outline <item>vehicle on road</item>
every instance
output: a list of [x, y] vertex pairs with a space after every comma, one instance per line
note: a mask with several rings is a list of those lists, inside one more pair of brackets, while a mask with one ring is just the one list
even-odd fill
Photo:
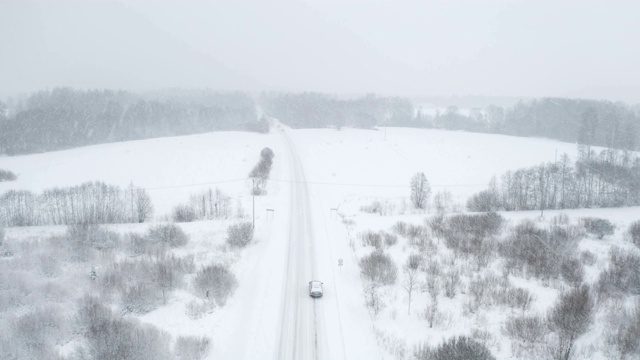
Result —
[[309, 295], [314, 298], [322, 297], [323, 295], [323, 290], [322, 285], [323, 283], [321, 281], [313, 280], [309, 282]]

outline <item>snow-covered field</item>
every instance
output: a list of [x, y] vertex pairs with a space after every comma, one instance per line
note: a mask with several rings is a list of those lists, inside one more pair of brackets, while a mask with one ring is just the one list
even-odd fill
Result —
[[[412, 359], [414, 346], [424, 343], [434, 346], [454, 335], [468, 335], [481, 340], [499, 360], [525, 356], [502, 331], [504, 321], [515, 311], [505, 306], [485, 306], [469, 311], [468, 283], [477, 276], [500, 272], [495, 262], [485, 269], [474, 268], [464, 259], [454, 259], [443, 243], [431, 236], [435, 246], [423, 254], [427, 261], [437, 260], [444, 267], [461, 268], [461, 285], [453, 299], [439, 294], [439, 320], [430, 328], [424, 314], [430, 301], [428, 292], [422, 291], [426, 277], [422, 271], [419, 290], [414, 294], [409, 315], [407, 294], [402, 287], [403, 278], [402, 265], [409, 254], [419, 252], [404, 236], [385, 250], [399, 266], [397, 284], [377, 289], [383, 305], [375, 315], [365, 304], [366, 282], [361, 278], [358, 261], [374, 249], [363, 245], [359, 235], [369, 230], [390, 232], [398, 221], [424, 226], [434, 211], [418, 212], [408, 202], [411, 175], [424, 171], [434, 192], [449, 191], [455, 204], [450, 210], [462, 210], [468, 196], [486, 188], [492, 176], [553, 160], [564, 153], [575, 159], [576, 145], [548, 140], [423, 129], [390, 128], [377, 130], [330, 129], [292, 130], [277, 124], [269, 134], [226, 132], [108, 144], [41, 154], [0, 158], [0, 169], [12, 170], [19, 180], [0, 184], [0, 194], [11, 189], [37, 191], [97, 180], [124, 187], [131, 183], [148, 191], [156, 210], [153, 220], [144, 224], [117, 224], [104, 227], [122, 234], [130, 232], [144, 233], [152, 225], [166, 221], [175, 205], [188, 201], [190, 194], [206, 188], [218, 188], [233, 199], [233, 206], [243, 208], [240, 218], [179, 224], [192, 239], [186, 247], [173, 250], [179, 256], [193, 255], [197, 267], [212, 263], [227, 264], [238, 277], [239, 287], [225, 305], [212, 309], [199, 318], [188, 317], [186, 306], [200, 299], [187, 289], [173, 291], [166, 305], [136, 318], [164, 330], [172, 336], [206, 336], [213, 342], [207, 359], [309, 358], [328, 359]], [[579, 250], [594, 253], [597, 261], [586, 267], [585, 283], [595, 283], [598, 273], [606, 268], [609, 248], [615, 245], [635, 251], [622, 237], [629, 224], [640, 219], [640, 208], [546, 211], [542, 220], [539, 212], [502, 213], [508, 230], [524, 219], [534, 219], [542, 228], [562, 212], [575, 224], [583, 216], [607, 218], [617, 226], [615, 234], [599, 241], [589, 237], [579, 243]], [[255, 197], [255, 241], [240, 251], [225, 246], [226, 227], [240, 220], [251, 221], [253, 207], [248, 174], [265, 146], [276, 153], [267, 195]], [[554, 303], [564, 285], [508, 275], [506, 280], [513, 286], [529, 289], [535, 296], [528, 313], [545, 313]], [[56, 303], [69, 306], [92, 289], [88, 277], [91, 264], [61, 264], [63, 270], [53, 274], [72, 283]], [[19, 243], [43, 241], [67, 230], [62, 226], [7, 228], [3, 247], [19, 251]], [[588, 332], [578, 341], [577, 358], [609, 358], [601, 349], [604, 341], [599, 335], [605, 328], [605, 312], [600, 312]], [[306, 283], [313, 278], [324, 282], [325, 296], [314, 301], [306, 295]], [[18, 305], [0, 313], [1, 331], [12, 318], [31, 310]], [[388, 214], [384, 216], [360, 212], [361, 207], [379, 201], [388, 205]], [[57, 340], [56, 347], [63, 355], [70, 355], [79, 338]]]

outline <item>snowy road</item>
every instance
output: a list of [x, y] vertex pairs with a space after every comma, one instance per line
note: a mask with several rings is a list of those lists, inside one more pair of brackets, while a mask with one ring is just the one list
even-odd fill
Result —
[[285, 271], [285, 295], [282, 310], [282, 316], [280, 328], [280, 342], [277, 359], [313, 359], [322, 358], [322, 338], [325, 331], [321, 327], [322, 323], [318, 317], [322, 299], [314, 300], [308, 296], [306, 284], [318, 275], [315, 264], [314, 248], [315, 238], [311, 220], [313, 208], [309, 200], [309, 192], [305, 179], [303, 168], [294, 145], [290, 138], [284, 135], [289, 157], [289, 163], [291, 179], [290, 218], [288, 245], [287, 265]]
[[[211, 358], [238, 359], [355, 359], [380, 358], [380, 353], [370, 331], [370, 320], [362, 304], [362, 292], [357, 268], [340, 222], [330, 216], [330, 208], [335, 207], [326, 189], [315, 187], [307, 181], [304, 170], [312, 164], [303, 161], [307, 155], [297, 143], [295, 131], [280, 128], [276, 156], [271, 193], [275, 214], [272, 219], [256, 219], [256, 227], [260, 229], [261, 237], [257, 243], [245, 250], [243, 267], [236, 269], [240, 285], [227, 309], [221, 313], [220, 324], [228, 324], [217, 331], [217, 344]], [[324, 296], [317, 300], [308, 296], [308, 283], [311, 279], [324, 282]], [[345, 266], [342, 270], [336, 265], [343, 257]]]

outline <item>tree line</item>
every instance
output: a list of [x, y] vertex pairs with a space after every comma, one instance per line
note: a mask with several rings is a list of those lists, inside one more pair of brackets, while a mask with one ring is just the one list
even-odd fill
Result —
[[243, 93], [224, 93], [205, 90], [199, 91], [172, 91], [138, 94], [123, 91], [103, 90], [79, 90], [68, 88], [57, 88], [50, 90], [37, 92], [11, 107], [0, 103], [0, 153], [11, 155], [50, 151], [94, 144], [167, 136], [175, 136], [221, 130], [245, 130], [267, 132], [268, 125], [259, 121], [256, 114], [256, 107], [251, 97]]
[[260, 101], [264, 111], [273, 117], [294, 128], [354, 127], [367, 129], [382, 125], [405, 126], [411, 125], [415, 120], [413, 104], [407, 99], [396, 97], [380, 97], [372, 94], [351, 99], [343, 99], [331, 95], [312, 92], [302, 93], [271, 93], [263, 94]]
[[[258, 105], [249, 94], [238, 92], [218, 92], [211, 90], [195, 90], [173, 89], [138, 94], [124, 91], [102, 90], [77, 90], [69, 88], [56, 88], [32, 94], [22, 101], [0, 102], [0, 154], [20, 154], [49, 151], [94, 144], [166, 136], [173, 136], [223, 130], [241, 130], [268, 132], [269, 126], [265, 116], [258, 116]], [[407, 98], [377, 96], [373, 94], [349, 98], [314, 92], [298, 93], [263, 93], [258, 100], [261, 112], [273, 117], [294, 128], [352, 127], [369, 129], [378, 126], [394, 126], [424, 128], [433, 128], [502, 134], [527, 137], [543, 137], [588, 145], [630, 150], [637, 150], [639, 145], [640, 106], [632, 107], [619, 102], [561, 98], [544, 98], [522, 101], [510, 107], [492, 105], [463, 112], [454, 105], [430, 115], [418, 108]]]
[[131, 185], [127, 188], [122, 188], [100, 182], [88, 182], [74, 187], [48, 189], [39, 194], [24, 190], [10, 190], [0, 196], [0, 224], [11, 227], [20, 226], [87, 224], [122, 223], [142, 223], [153, 213], [153, 207], [149, 196], [146, 190]]
[[507, 108], [491, 105], [483, 109], [478, 108], [472, 109], [466, 114], [454, 106], [450, 106], [443, 112], [437, 112], [434, 116], [419, 115], [426, 120], [417, 123], [426, 123], [436, 128], [482, 132], [529, 137], [542, 137], [589, 145], [631, 150], [639, 149], [640, 107], [632, 107], [620, 102], [559, 98], [542, 98], [528, 101], [521, 101], [512, 107]]
[[499, 210], [514, 211], [529, 210], [618, 207], [640, 205], [640, 158], [633, 156], [628, 152], [612, 149], [606, 149], [597, 154], [587, 147], [581, 147], [579, 158], [573, 164], [565, 153], [557, 162], [551, 162], [532, 167], [509, 171], [502, 175], [499, 182], [495, 177], [489, 184], [489, 188], [474, 195], [467, 202], [468, 209], [472, 211], [490, 211]]

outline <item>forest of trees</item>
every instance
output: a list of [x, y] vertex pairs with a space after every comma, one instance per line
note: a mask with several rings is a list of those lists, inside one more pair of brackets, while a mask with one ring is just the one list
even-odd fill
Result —
[[626, 151], [607, 149], [597, 154], [586, 146], [581, 146], [580, 158], [573, 164], [565, 153], [556, 163], [549, 163], [508, 172], [502, 175], [500, 182], [494, 179], [486, 190], [474, 195], [468, 200], [467, 207], [472, 211], [484, 211], [505, 210], [509, 211], [555, 209], [618, 207], [640, 205], [640, 159]]
[[68, 88], [57, 88], [52, 90], [37, 92], [12, 107], [0, 103], [0, 153], [11, 155], [50, 151], [95, 144], [157, 137], [182, 135], [221, 130], [245, 130], [265, 132], [269, 127], [265, 124], [259, 124], [255, 105], [251, 97], [243, 93], [222, 93], [211, 91], [166, 91], [143, 95], [122, 91], [100, 90], [76, 90]]
[[542, 98], [518, 103], [512, 107], [506, 108], [491, 105], [483, 109], [471, 109], [466, 115], [454, 106], [448, 107], [446, 111], [427, 118], [433, 127], [449, 129], [502, 134], [527, 137], [541, 137], [582, 144], [620, 149], [637, 150], [639, 145], [640, 115], [640, 107], [631, 107], [622, 103], [616, 103], [605, 101], [559, 98]]
[[[416, 120], [414, 113], [414, 106], [409, 100], [396, 97], [379, 97], [372, 94], [352, 99], [341, 99], [335, 96], [320, 93], [307, 92], [303, 93], [262, 94], [261, 102], [265, 112], [286, 124], [294, 128], [352, 127], [369, 129], [378, 126], [412, 126]], [[415, 124], [415, 127], [424, 127], [424, 124]]]
[[100, 143], [226, 130], [268, 131], [268, 117], [273, 117], [294, 128], [352, 127], [369, 129], [379, 126], [393, 126], [458, 130], [502, 134], [527, 137], [541, 137], [588, 145], [630, 150], [637, 150], [640, 145], [640, 107], [606, 101], [559, 98], [544, 98], [522, 101], [510, 107], [491, 105], [484, 108], [474, 108], [463, 111], [454, 105], [430, 115], [418, 108], [407, 98], [377, 96], [373, 94], [350, 98], [314, 92], [296, 93], [263, 93], [258, 100], [264, 116], [258, 116], [258, 106], [250, 94], [235, 92], [222, 93], [210, 90], [193, 90], [173, 89], [137, 94], [123, 91], [101, 90], [76, 90], [68, 88], [57, 88], [35, 93], [21, 101], [0, 102], [0, 154], [10, 155], [49, 151]]

